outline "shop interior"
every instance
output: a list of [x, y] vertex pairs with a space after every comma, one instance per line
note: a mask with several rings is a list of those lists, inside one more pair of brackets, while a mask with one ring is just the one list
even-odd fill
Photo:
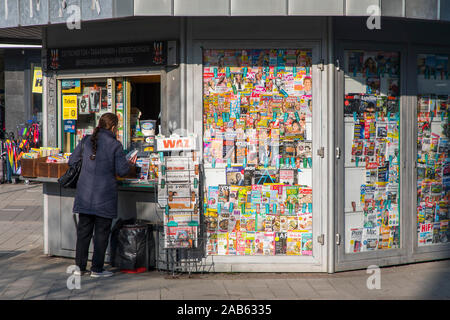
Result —
[[102, 114], [109, 112], [115, 113], [119, 119], [119, 125], [117, 139], [121, 141], [127, 154], [128, 159], [136, 163], [137, 173], [128, 179], [148, 182], [152, 175], [152, 170], [143, 170], [147, 174], [140, 175], [140, 168], [143, 164], [146, 168], [155, 150], [155, 137], [159, 131], [161, 103], [161, 86], [160, 75], [147, 75], [122, 78], [98, 78], [61, 80], [61, 96], [63, 128], [62, 143], [64, 153], [71, 153], [84, 136], [92, 134]]

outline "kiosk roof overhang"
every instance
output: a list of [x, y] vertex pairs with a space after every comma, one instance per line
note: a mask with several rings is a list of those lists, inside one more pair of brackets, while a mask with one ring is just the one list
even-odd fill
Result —
[[179, 17], [188, 16], [291, 16], [368, 16], [374, 12], [372, 6], [378, 6], [381, 16], [409, 19], [421, 19], [433, 21], [450, 21], [450, 2], [445, 0], [303, 0], [147, 0], [3, 0], [0, 4], [0, 29], [30, 26], [43, 26], [51, 24], [62, 24], [78, 15], [82, 21], [90, 21], [121, 18], [137, 16], [175, 16]]

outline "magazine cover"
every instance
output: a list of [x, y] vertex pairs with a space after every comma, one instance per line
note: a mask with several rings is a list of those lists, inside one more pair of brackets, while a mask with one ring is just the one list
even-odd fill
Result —
[[217, 254], [220, 255], [227, 255], [228, 251], [228, 233], [218, 233], [217, 236]]
[[264, 232], [263, 247], [264, 256], [265, 255], [275, 255], [275, 245], [274, 232]]
[[244, 186], [244, 170], [243, 166], [238, 166], [232, 165], [234, 166], [228, 167], [226, 169], [226, 181], [228, 185], [240, 186]]
[[312, 188], [306, 187], [299, 187], [298, 197], [299, 203], [300, 204], [306, 204], [309, 206], [310, 203], [311, 205], [313, 201], [312, 196]]
[[295, 157], [296, 149], [296, 145], [295, 141], [291, 140], [283, 140], [281, 148], [282, 152], [281, 154], [283, 159]]
[[363, 230], [362, 228], [353, 228], [352, 230], [351, 228], [350, 243], [350, 252], [356, 253], [361, 251], [361, 247]]
[[197, 237], [197, 227], [192, 227], [165, 227], [165, 248], [189, 248], [196, 247]]
[[218, 202], [223, 203], [227, 203], [229, 202], [229, 198], [230, 188], [228, 185], [219, 185], [218, 188]]
[[232, 162], [236, 161], [235, 160], [235, 135], [236, 135], [234, 131], [228, 131], [226, 132], [225, 133], [225, 138], [223, 142], [224, 143], [223, 150], [223, 159], [231, 159]]
[[219, 215], [218, 224], [218, 228], [219, 232], [228, 232], [229, 226], [229, 219], [230, 215], [228, 211], [222, 211]]
[[264, 212], [261, 212], [256, 214], [256, 231], [259, 232], [263, 232], [265, 231], [265, 227], [266, 215]]
[[246, 236], [246, 232], [240, 232], [236, 233], [236, 254], [241, 256], [245, 255], [245, 251], [246, 241], [245, 243]]
[[295, 214], [299, 207], [299, 199], [298, 194], [299, 188], [296, 186], [287, 186], [284, 188], [286, 193], [285, 194], [286, 199], [285, 200], [285, 205], [287, 209], [287, 214], [291, 215], [295, 215]]
[[288, 221], [287, 216], [279, 216], [280, 218], [280, 232], [287, 232], [288, 230]]
[[440, 227], [441, 223], [440, 222], [436, 222], [434, 223], [433, 224], [433, 233], [432, 231], [433, 237], [432, 242], [435, 243], [440, 243]]
[[364, 250], [361, 251], [371, 251], [376, 250], [378, 247], [379, 234], [379, 230], [378, 226], [373, 228], [363, 228], [362, 241], [363, 247]]
[[366, 208], [364, 208], [364, 228], [375, 228], [377, 225], [377, 212], [372, 209]]
[[305, 159], [312, 158], [312, 141], [297, 141], [296, 144], [296, 157], [300, 159], [302, 162], [304, 158]]
[[262, 185], [252, 185], [251, 188], [251, 195], [250, 197], [252, 205], [256, 205], [254, 206], [261, 204], [262, 200], [262, 195], [261, 191]]
[[249, 203], [251, 202], [251, 193], [252, 187], [250, 186], [246, 186], [244, 187], [240, 187], [238, 193], [238, 201], [239, 205]]
[[264, 255], [264, 242], [265, 236], [264, 232], [256, 232], [255, 235], [255, 250], [254, 254], [257, 255]]
[[247, 142], [244, 140], [236, 140], [235, 146], [236, 152], [236, 162], [239, 163], [243, 163], [245, 158], [247, 154]]
[[368, 77], [370, 78], [366, 78], [366, 93], [369, 94], [380, 94], [380, 78], [378, 77]]
[[207, 254], [210, 255], [216, 255], [217, 253], [217, 233], [208, 233], [207, 236]]
[[439, 234], [440, 238], [440, 242], [445, 243], [449, 242], [449, 227], [448, 229], [449, 222], [450, 220], [441, 220], [440, 223], [440, 229]]
[[258, 132], [259, 146], [258, 150], [259, 150], [258, 158], [259, 156], [259, 164], [263, 166], [266, 161], [269, 162], [270, 160], [270, 155], [271, 151], [270, 144], [270, 139], [269, 134], [267, 129], [259, 129]]
[[288, 232], [291, 231], [298, 231], [298, 217], [296, 216], [289, 216], [287, 217], [288, 225]]
[[274, 169], [266, 168], [260, 167], [262, 168], [257, 168], [253, 173], [254, 184], [261, 185], [267, 183], [278, 183], [279, 181], [279, 175], [278, 170]]
[[360, 108], [361, 101], [360, 100], [360, 95], [356, 94], [347, 94], [349, 95], [345, 95], [344, 110], [344, 116], [349, 117], [349, 116], [353, 116], [354, 112], [358, 113]]
[[[255, 232], [256, 230], [256, 219], [257, 215], [256, 210], [252, 209], [246, 209], [246, 215], [245, 213], [246, 221], [246, 228], [247, 232]], [[242, 229], [242, 225], [241, 223], [241, 227]], [[241, 215], [242, 217], [242, 214]]]
[[195, 177], [195, 173], [193, 172], [190, 173], [189, 171], [172, 171], [172, 170], [166, 172], [166, 178], [167, 182], [174, 182], [172, 183], [181, 182], [186, 182], [193, 181]]
[[100, 88], [95, 87], [91, 87], [89, 91], [89, 103], [90, 101], [89, 108], [89, 112], [92, 113], [96, 113], [100, 112]]
[[312, 231], [312, 213], [307, 213], [309, 212], [303, 213], [302, 211], [298, 216], [298, 229], [303, 231], [305, 230]]
[[193, 161], [189, 158], [185, 157], [176, 158], [178, 157], [166, 157], [165, 160], [166, 170], [168, 171], [189, 170], [192, 166], [192, 169], [194, 165]]
[[273, 219], [273, 231], [276, 232], [281, 232], [280, 226], [281, 224], [280, 220], [280, 216], [279, 215], [275, 215]]
[[239, 197], [239, 191], [240, 187], [238, 186], [230, 186], [229, 201], [231, 203], [233, 203], [233, 207], [236, 208], [238, 207]]
[[247, 166], [244, 170], [244, 185], [246, 186], [250, 186], [254, 184], [254, 177], [255, 167], [253, 166]]
[[287, 238], [287, 232], [275, 232], [275, 254], [278, 255], [282, 255], [286, 254]]
[[302, 245], [302, 232], [296, 231], [291, 231], [287, 233], [286, 250], [286, 254], [289, 255], [301, 255]]
[[180, 226], [184, 226], [188, 225], [189, 222], [193, 221], [199, 223], [199, 215], [194, 213], [191, 211], [177, 211], [173, 212], [173, 211], [168, 214], [169, 215], [164, 215], [164, 223], [166, 226], [170, 222], [174, 222]]
[[348, 53], [347, 68], [347, 73], [350, 74], [359, 74], [363, 72], [363, 64], [364, 52], [362, 51], [351, 51]]
[[218, 227], [218, 215], [217, 210], [207, 209], [205, 213], [205, 216], [206, 224], [208, 232], [209, 232], [213, 233], [217, 231]]
[[108, 91], [106, 87], [102, 87], [101, 90], [101, 109], [102, 111], [106, 111], [108, 108], [108, 96], [107, 98]]
[[433, 223], [422, 223], [424, 224], [419, 224], [419, 241], [418, 245], [421, 246], [429, 245], [433, 243]]
[[247, 146], [247, 163], [250, 164], [257, 165], [258, 163], [258, 140], [251, 140], [249, 139]]
[[228, 232], [233, 233], [231, 232], [236, 232], [240, 231], [240, 211], [239, 209], [235, 209], [230, 215], [229, 217], [228, 228]]
[[364, 140], [354, 140], [352, 145], [351, 158], [351, 162], [356, 162], [356, 158], [362, 157], [363, 153], [364, 145]]
[[237, 236], [235, 232], [231, 232], [229, 233], [228, 234], [228, 255], [236, 255], [237, 253]]
[[212, 163], [213, 159], [214, 161], [215, 159], [216, 163], [224, 163], [223, 156], [223, 139], [219, 139], [215, 138], [216, 139], [212, 139], [210, 143], [210, 155], [211, 159], [208, 162]]
[[83, 91], [83, 93], [81, 97], [80, 96], [80, 100], [78, 103], [79, 107], [79, 111], [78, 109], [80, 115], [85, 114], [89, 114], [90, 107], [90, 103], [89, 96], [90, 98], [89, 92], [89, 88], [87, 87], [85, 87]]
[[267, 232], [273, 232], [274, 230], [275, 214], [267, 214], [265, 215], [264, 226], [264, 231]]
[[302, 232], [302, 244], [301, 255], [307, 256], [311, 256], [312, 254], [313, 246], [312, 233], [306, 233]]
[[389, 226], [381, 226], [380, 229], [378, 249], [387, 249], [391, 248], [390, 238], [391, 236], [391, 231]]
[[287, 169], [280, 169], [279, 174], [279, 182], [285, 184], [289, 185], [293, 185], [295, 184], [295, 180], [296, 174], [295, 170]]
[[245, 212], [240, 214], [240, 230], [243, 231], [250, 232], [254, 232], [256, 229], [256, 212], [255, 210], [247, 209]]
[[255, 251], [255, 232], [246, 232], [245, 235], [245, 249], [244, 253], [246, 256], [251, 255], [249, 256], [254, 255]]
[[192, 197], [193, 195], [195, 200], [196, 196], [195, 191], [192, 191], [195, 194], [191, 194], [191, 189], [189, 185], [167, 185], [169, 197], [168, 200], [169, 207], [172, 209], [193, 209], [194, 205], [192, 201]]

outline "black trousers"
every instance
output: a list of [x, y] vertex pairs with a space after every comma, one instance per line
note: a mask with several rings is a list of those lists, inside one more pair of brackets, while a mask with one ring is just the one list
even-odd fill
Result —
[[93, 235], [94, 241], [94, 250], [92, 260], [91, 272], [102, 272], [111, 229], [112, 219], [105, 218], [94, 215], [80, 213], [77, 229], [76, 258], [75, 259], [76, 264], [80, 269], [81, 271], [85, 271], [87, 266], [89, 249], [90, 243]]

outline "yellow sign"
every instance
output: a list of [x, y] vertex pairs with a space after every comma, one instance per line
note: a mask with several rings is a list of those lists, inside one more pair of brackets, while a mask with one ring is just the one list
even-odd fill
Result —
[[77, 112], [78, 106], [77, 101], [77, 95], [64, 95], [63, 98], [63, 120], [77, 120]]
[[35, 67], [34, 70], [33, 82], [32, 87], [32, 93], [38, 93], [42, 94], [42, 82], [43, 80], [42, 75], [42, 71], [41, 67]]

